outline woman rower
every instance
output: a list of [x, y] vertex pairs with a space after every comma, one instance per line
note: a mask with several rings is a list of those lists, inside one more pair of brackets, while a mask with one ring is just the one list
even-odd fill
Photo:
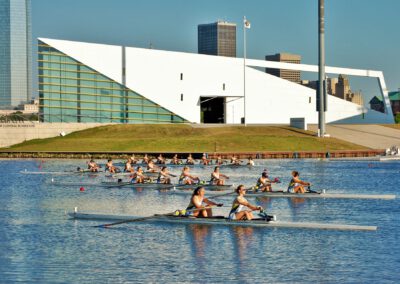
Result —
[[164, 166], [159, 173], [157, 181], [157, 183], [162, 184], [171, 184], [171, 178], [169, 178], [175, 175], [170, 174], [166, 166]]
[[217, 165], [221, 165], [225, 162], [223, 161], [221, 156], [218, 156], [215, 162]]
[[175, 165], [179, 165], [182, 164], [182, 161], [179, 159], [177, 154], [175, 154], [171, 160], [170, 163]]
[[210, 208], [206, 208], [208, 204], [208, 206], [216, 206], [220, 207], [224, 205], [221, 203], [216, 203], [212, 201], [211, 201], [204, 197], [205, 193], [205, 188], [201, 186], [199, 186], [194, 190], [189, 204], [187, 208], [186, 208], [188, 216], [201, 217], [205, 218], [210, 217], [212, 217], [212, 209]]
[[195, 176], [192, 176], [189, 172], [190, 170], [188, 166], [184, 166], [184, 167], [181, 174], [179, 178], [179, 184], [185, 184], [190, 185], [199, 183], [200, 181], [199, 177]]
[[208, 161], [206, 154], [203, 154], [202, 158], [201, 159], [201, 163], [204, 165], [209, 165], [210, 161], [209, 159]]
[[309, 187], [311, 184], [311, 183], [300, 180], [298, 171], [292, 171], [292, 178], [289, 184], [288, 188], [288, 192], [293, 193], [305, 193], [306, 191], [305, 187]]
[[[260, 206], [256, 206], [251, 204], [246, 200], [244, 196], [246, 192], [244, 185], [239, 185], [236, 190], [236, 192], [238, 195], [233, 202], [231, 210], [229, 214], [229, 219], [234, 220], [252, 220], [254, 217], [252, 211], [253, 211], [257, 210], [262, 211], [263, 208]], [[246, 207], [248, 208], [250, 209], [246, 209]]]
[[148, 177], [144, 175], [143, 170], [141, 166], [138, 166], [136, 170], [136, 172], [134, 172], [132, 176], [131, 183], [144, 183], [145, 180], [149, 178]]
[[131, 158], [128, 158], [127, 162], [125, 164], [124, 172], [128, 172], [132, 173], [134, 172], [134, 168], [132, 166], [132, 162]]
[[150, 160], [147, 154], [145, 154], [142, 161], [143, 164], [148, 164], [149, 160]]
[[108, 159], [108, 163], [107, 161], [105, 169], [109, 171], [111, 173], [115, 173], [121, 171], [113, 165], [113, 163], [112, 159]]
[[220, 167], [218, 166], [216, 166], [212, 174], [211, 173], [211, 177], [210, 184], [213, 185], [224, 185], [225, 181], [225, 179], [229, 179], [229, 177], [225, 175], [220, 173]]
[[253, 159], [251, 158], [253, 157], [249, 157], [247, 164], [247, 166], [254, 166], [255, 164]]
[[189, 154], [187, 158], [186, 163], [188, 165], [194, 165], [195, 163], [194, 158], [193, 160], [192, 154]]
[[131, 162], [132, 165], [137, 163], [138, 161], [135, 157], [135, 156], [133, 153], [130, 158]]
[[150, 172], [155, 173], [153, 172], [157, 172], [161, 169], [157, 166], [153, 164], [155, 163], [151, 160], [150, 160], [147, 165], [147, 171]]
[[270, 180], [268, 176], [268, 172], [264, 170], [262, 173], [262, 175], [257, 181], [256, 185], [256, 189], [260, 189], [260, 191], [264, 192], [268, 192], [272, 191], [272, 184], [274, 182]]
[[88, 163], [88, 170], [91, 172], [98, 172], [100, 167], [92, 158]]
[[157, 156], [156, 164], [165, 164], [165, 158], [161, 155], [163, 154], [159, 154], [158, 158]]

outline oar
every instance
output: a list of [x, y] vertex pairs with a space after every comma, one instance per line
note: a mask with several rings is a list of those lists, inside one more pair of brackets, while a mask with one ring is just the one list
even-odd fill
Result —
[[[124, 220], [112, 223], [94, 226], [95, 227], [103, 228], [107, 228], [112, 226], [127, 223], [138, 222], [148, 220], [162, 216], [173, 216], [182, 211], [183, 210], [176, 210], [173, 212], [162, 214], [155, 214], [151, 216], [136, 218], [134, 219]], [[189, 210], [184, 210], [187, 212], [193, 212], [207, 209], [212, 207], [216, 205], [209, 205], [211, 206], [206, 206], [201, 208], [197, 208]]]

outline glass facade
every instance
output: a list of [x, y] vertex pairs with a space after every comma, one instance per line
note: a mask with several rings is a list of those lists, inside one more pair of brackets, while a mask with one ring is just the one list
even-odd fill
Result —
[[117, 123], [179, 123], [186, 122], [184, 119], [109, 78], [101, 74], [63, 53], [40, 41], [39, 40], [38, 45], [39, 85], [40, 111], [39, 109], [40, 120], [44, 122], [78, 122]]
[[30, 0], [0, 0], [0, 56], [1, 60], [0, 69], [0, 108], [8, 108], [16, 106], [27, 101], [32, 97], [31, 76], [32, 71], [31, 58], [31, 18]]

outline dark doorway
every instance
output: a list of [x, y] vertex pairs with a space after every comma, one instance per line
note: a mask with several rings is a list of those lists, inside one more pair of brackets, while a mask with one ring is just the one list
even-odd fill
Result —
[[204, 123], [224, 123], [225, 121], [225, 97], [216, 97], [212, 98], [208, 97], [200, 97], [201, 113], [201, 122]]

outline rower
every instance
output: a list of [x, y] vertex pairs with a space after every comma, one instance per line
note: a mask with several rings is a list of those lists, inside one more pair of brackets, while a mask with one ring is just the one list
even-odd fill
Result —
[[221, 156], [218, 156], [215, 162], [217, 165], [221, 165], [225, 162], [223, 161]]
[[194, 165], [195, 163], [194, 158], [193, 160], [192, 154], [189, 154], [187, 158], [186, 163], [188, 165]]
[[135, 157], [135, 156], [133, 153], [130, 158], [131, 159], [131, 163], [132, 165], [137, 163], [138, 161]]
[[203, 154], [202, 158], [201, 159], [201, 163], [204, 165], [209, 165], [210, 161], [209, 159], [208, 161], [206, 154]]
[[[205, 205], [222, 207], [224, 205], [221, 203], [216, 203], [212, 201], [211, 201], [204, 197], [205, 193], [205, 188], [201, 186], [199, 186], [194, 190], [189, 204], [186, 210], [190, 212], [185, 213], [188, 216], [201, 217], [203, 218], [212, 217], [212, 209], [210, 208], [205, 208]], [[200, 210], [195, 210], [198, 209]]]
[[268, 192], [272, 191], [272, 183], [279, 181], [277, 180], [279, 179], [273, 181], [269, 179], [268, 174], [268, 173], [265, 169], [262, 173], [261, 177], [257, 180], [256, 187], [256, 189], [258, 189], [262, 192]]
[[99, 166], [92, 158], [88, 163], [88, 168], [90, 172], [98, 172], [100, 167]]
[[159, 173], [157, 180], [157, 183], [162, 184], [171, 184], [171, 177], [176, 176], [171, 174], [170, 174], [166, 166], [164, 166]]
[[305, 193], [306, 191], [305, 187], [309, 187], [311, 184], [311, 183], [300, 180], [298, 171], [292, 171], [292, 178], [289, 184], [288, 189], [287, 191], [291, 193]]
[[134, 173], [134, 168], [132, 166], [132, 162], [131, 158], [128, 158], [127, 162], [125, 164], [124, 172], [127, 172]]
[[108, 163], [107, 161], [105, 170], [107, 170], [111, 173], [115, 173], [121, 171], [118, 168], [113, 165], [113, 163], [112, 159], [108, 159]]
[[253, 159], [251, 158], [253, 157], [249, 157], [247, 164], [249, 166], [254, 166], [255, 164]]
[[165, 164], [165, 158], [161, 155], [163, 154], [159, 154], [158, 158], [157, 156], [156, 164]]
[[150, 159], [147, 165], [147, 171], [150, 172], [154, 173], [159, 171], [161, 169], [157, 166], [153, 164], [155, 163], [151, 160]]
[[143, 164], [147, 164], [149, 161], [150, 160], [147, 154], [145, 154], [142, 161]]
[[177, 154], [175, 154], [171, 160], [170, 163], [175, 165], [179, 165], [182, 164], [182, 161], [179, 159]]
[[216, 166], [212, 174], [211, 175], [210, 184], [213, 185], [224, 185], [225, 181], [225, 179], [229, 179], [229, 177], [225, 175], [220, 173], [220, 167], [218, 166]]
[[[240, 185], [236, 188], [236, 192], [238, 195], [233, 202], [231, 210], [229, 214], [229, 219], [234, 220], [252, 220], [254, 217], [252, 211], [259, 210], [260, 212], [264, 209], [260, 206], [256, 206], [251, 204], [246, 200], [244, 196], [246, 192], [244, 185]], [[248, 209], [245, 208], [247, 207]]]
[[136, 170], [136, 172], [134, 172], [132, 176], [131, 183], [144, 183], [145, 180], [149, 178], [148, 177], [144, 175], [143, 170], [141, 166], [138, 166]]
[[236, 158], [237, 157], [233, 155], [231, 158], [230, 163], [233, 165], [240, 165], [241, 161]]
[[200, 181], [199, 177], [195, 176], [192, 176], [189, 172], [190, 170], [188, 166], [184, 166], [184, 167], [181, 174], [179, 178], [179, 184], [188, 184], [186, 185], [198, 184]]

